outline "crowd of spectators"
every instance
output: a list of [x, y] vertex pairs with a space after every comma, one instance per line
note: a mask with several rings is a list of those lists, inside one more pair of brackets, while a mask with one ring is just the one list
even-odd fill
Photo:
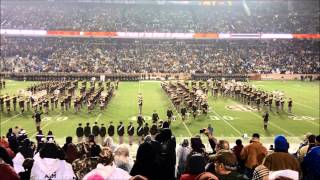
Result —
[[12, 2], [5, 1], [1, 3], [1, 29], [32, 29], [55, 30], [97, 31], [140, 32], [203, 32], [261, 33], [319, 33], [319, 1], [315, 0], [301, 1], [278, 1], [247, 1], [246, 6], [240, 1], [232, 1], [232, 3], [218, 3], [214, 6], [178, 5], [133, 4], [79, 3], [57, 2], [34, 2], [30, 1]]
[[319, 50], [320, 42], [316, 40], [218, 40], [214, 41], [184, 40], [154, 40], [108, 39], [66, 38], [20, 37], [3, 37], [1, 40], [1, 66], [0, 68], [2, 72], [87, 72], [110, 73], [185, 73], [224, 73], [228, 74], [241, 73], [271, 73], [275, 72], [290, 73], [317, 73], [320, 71], [319, 56]]
[[[294, 154], [288, 153], [289, 143], [284, 135], [277, 135], [274, 139], [273, 148], [267, 149], [261, 141], [259, 134], [254, 133], [251, 139], [244, 139], [249, 143], [242, 144], [242, 139], [237, 139], [234, 147], [229, 146], [231, 142], [221, 139], [216, 139], [208, 129], [204, 129], [205, 139], [210, 144], [209, 148], [204, 145], [203, 140], [199, 135], [194, 136], [189, 139], [183, 139], [182, 143], [177, 145], [175, 137], [170, 128], [169, 123], [165, 122], [154, 137], [149, 135], [145, 136], [143, 143], [139, 145], [137, 152], [130, 152], [129, 146], [125, 144], [116, 145], [111, 141], [112, 137], [106, 137], [107, 143], [97, 144], [92, 134], [85, 142], [74, 144], [70, 136], [66, 138], [66, 143], [61, 147], [55, 142], [54, 135], [47, 138], [42, 138], [35, 143], [29, 138], [26, 131], [17, 127], [9, 129], [8, 134], [0, 138], [0, 179], [70, 179], [100, 180], [104, 179], [113, 180], [119, 179], [128, 180], [144, 180], [148, 179], [152, 180], [163, 179], [172, 180], [176, 179], [185, 180], [242, 180], [251, 179], [256, 180], [277, 179], [296, 180], [300, 179], [307, 180], [316, 180], [320, 174], [320, 135], [306, 134], [305, 139]], [[131, 154], [135, 154], [135, 159], [131, 158]]]

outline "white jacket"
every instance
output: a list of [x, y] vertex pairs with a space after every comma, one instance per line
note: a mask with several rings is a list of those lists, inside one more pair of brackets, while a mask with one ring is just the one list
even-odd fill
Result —
[[35, 160], [31, 171], [30, 179], [35, 180], [45, 180], [49, 179], [54, 180], [71, 180], [75, 179], [75, 175], [72, 168], [71, 164], [68, 163], [64, 160], [54, 159], [48, 158], [44, 158], [42, 159], [40, 158]]
[[96, 168], [84, 176], [83, 180], [89, 180], [87, 179], [91, 177], [89, 176], [96, 176], [94, 175], [102, 176], [104, 180], [128, 180], [132, 177], [127, 172], [121, 169], [114, 166], [109, 166], [111, 165], [105, 166], [101, 164], [98, 164]]
[[18, 152], [15, 157], [14, 157], [12, 161], [13, 161], [14, 169], [17, 174], [20, 172], [24, 172], [25, 171], [22, 165], [25, 159], [23, 155], [19, 152]]

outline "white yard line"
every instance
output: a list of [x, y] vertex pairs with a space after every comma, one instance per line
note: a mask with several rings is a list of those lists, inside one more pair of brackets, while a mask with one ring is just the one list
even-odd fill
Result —
[[226, 120], [225, 121], [223, 117], [219, 115], [216, 111], [212, 110], [212, 112], [222, 120], [228, 125], [236, 132], [238, 133], [236, 134], [240, 134], [238, 135], [242, 136], [242, 133], [236, 128], [228, 122]]
[[18, 114], [2, 122], [1, 121], [1, 125], [5, 124], [6, 123], [10, 120], [15, 118], [23, 114], [20, 114], [22, 113]]
[[96, 119], [95, 118], [95, 122], [98, 122], [102, 114], [103, 113], [99, 113]]
[[306, 105], [298, 103], [299, 102], [295, 102], [293, 103], [303, 107], [309, 108], [309, 109], [317, 111], [317, 109], [313, 107]]

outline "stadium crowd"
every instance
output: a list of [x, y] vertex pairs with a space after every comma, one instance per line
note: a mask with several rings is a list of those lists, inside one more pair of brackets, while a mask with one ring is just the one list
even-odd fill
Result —
[[1, 37], [1, 64], [0, 68], [2, 72], [87, 72], [110, 73], [197, 73], [217, 73], [232, 74], [239, 73], [243, 74], [248, 73], [271, 73], [275, 72], [290, 73], [317, 73], [320, 71], [319, 56], [319, 41], [315, 40], [223, 40], [216, 41], [170, 40], [143, 40], [121, 39], [53, 38], [33, 37]]
[[[288, 153], [289, 143], [284, 135], [279, 135], [274, 138], [274, 146], [268, 150], [260, 140], [259, 134], [254, 133], [249, 143], [242, 144], [242, 140], [237, 138], [235, 147], [230, 146], [231, 142], [221, 139], [216, 139], [209, 128], [202, 129], [211, 148], [206, 148], [200, 136], [196, 135], [190, 139], [183, 139], [182, 143], [178, 145], [167, 121], [158, 128], [155, 137], [147, 133], [144, 137], [144, 142], [138, 146], [137, 152], [131, 152], [128, 144], [114, 144], [112, 136], [107, 136], [100, 145], [93, 134], [81, 142], [75, 145], [71, 136], [67, 137], [64, 145], [60, 146], [56, 143], [51, 130], [46, 137], [42, 134], [36, 136], [36, 143], [29, 138], [26, 131], [18, 127], [10, 128], [6, 136], [1, 137], [0, 146], [0, 179], [84, 179], [88, 180], [117, 179], [138, 179], [142, 180], [149, 179], [169, 180], [173, 179], [188, 180], [205, 180], [209, 179], [220, 180], [238, 180], [252, 179], [256, 180], [273, 179], [293, 179], [316, 180], [320, 174], [320, 135], [306, 134], [306, 138], [294, 154]], [[130, 156], [135, 153], [135, 159]]]
[[243, 5], [242, 1], [232, 1], [232, 3], [218, 3], [214, 6], [168, 5], [142, 4], [109, 4], [101, 3], [98, 5], [95, 3], [37, 2], [12, 2], [4, 1], [1, 5], [1, 29], [33, 29], [56, 30], [98, 31], [125, 32], [205, 32], [261, 33], [319, 33], [319, 2], [315, 0], [310, 0], [303, 3], [296, 1], [247, 1], [247, 6]]

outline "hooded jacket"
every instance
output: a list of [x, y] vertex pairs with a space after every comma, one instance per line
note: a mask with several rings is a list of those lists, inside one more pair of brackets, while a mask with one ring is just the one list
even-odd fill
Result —
[[30, 179], [35, 180], [45, 179], [60, 180], [71, 180], [75, 179], [75, 175], [73, 171], [72, 167], [70, 164], [63, 160], [48, 158], [41, 158], [39, 159], [35, 159], [35, 161], [32, 168], [31, 173]]
[[102, 164], [98, 164], [96, 169], [93, 170], [84, 176], [83, 180], [88, 180], [93, 179], [96, 177], [101, 177], [102, 179], [109, 180], [116, 180], [120, 179], [124, 180], [128, 180], [132, 177], [127, 172], [121, 169], [114, 166], [109, 165], [105, 166]]

